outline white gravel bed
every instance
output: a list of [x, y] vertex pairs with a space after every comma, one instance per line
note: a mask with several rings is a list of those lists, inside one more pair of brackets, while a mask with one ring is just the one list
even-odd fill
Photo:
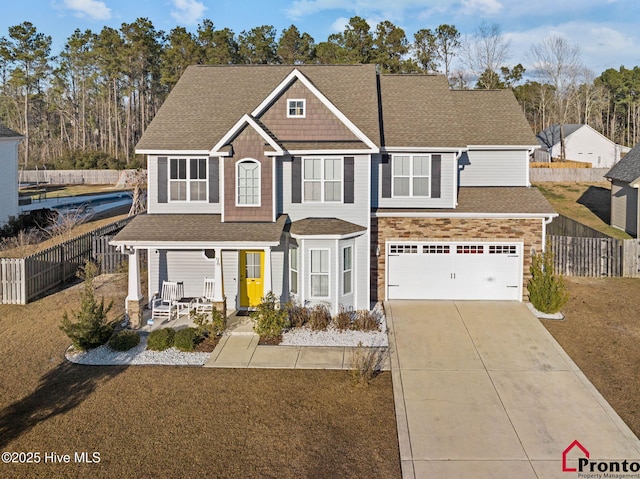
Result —
[[164, 351], [156, 351], [146, 350], [147, 342], [146, 335], [141, 335], [140, 344], [132, 349], [122, 352], [114, 351], [106, 345], [84, 352], [76, 353], [68, 350], [65, 357], [71, 362], [86, 365], [170, 365], [201, 366], [207, 362], [211, 353], [205, 353], [197, 352], [195, 353], [183, 352], [175, 348], [170, 348]]
[[306, 327], [293, 329], [284, 333], [281, 345], [292, 346], [338, 346], [357, 347], [360, 343], [365, 347], [388, 347], [388, 341], [386, 320], [382, 306], [379, 302], [373, 310], [378, 317], [379, 325], [379, 331], [350, 331], [352, 330], [341, 331], [331, 327], [324, 331], [314, 331]]
[[564, 320], [565, 316], [562, 312], [552, 313], [545, 313], [538, 310], [530, 303], [525, 303], [530, 310], [537, 318], [541, 319], [560, 320]]

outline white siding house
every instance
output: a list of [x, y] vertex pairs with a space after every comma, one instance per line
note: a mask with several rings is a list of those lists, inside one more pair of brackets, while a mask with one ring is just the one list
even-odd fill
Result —
[[18, 201], [18, 145], [22, 138], [22, 136], [0, 124], [0, 226], [5, 224], [11, 216], [16, 216], [19, 214]]
[[[566, 155], [564, 159], [589, 163], [595, 168], [610, 168], [620, 160], [622, 155], [631, 149], [615, 143], [588, 125], [580, 124], [567, 124], [563, 126]], [[542, 149], [539, 155], [546, 151], [547, 158], [561, 158], [560, 125], [554, 125], [539, 133], [537, 137]]]

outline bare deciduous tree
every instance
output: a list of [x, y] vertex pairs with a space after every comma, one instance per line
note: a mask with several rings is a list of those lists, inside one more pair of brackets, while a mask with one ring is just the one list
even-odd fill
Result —
[[549, 36], [537, 44], [532, 45], [530, 52], [534, 60], [534, 72], [543, 81], [551, 85], [553, 89], [555, 103], [555, 118], [560, 128], [561, 159], [566, 159], [566, 151], [564, 139], [564, 125], [568, 119], [569, 107], [578, 90], [580, 75], [584, 70], [581, 60], [581, 52], [579, 46], [570, 44], [563, 36]]
[[488, 24], [483, 22], [474, 32], [472, 36], [466, 39], [461, 50], [461, 58], [463, 63], [471, 72], [477, 78], [484, 74], [485, 75], [498, 72], [509, 56], [510, 45], [510, 41], [505, 38], [498, 24]]

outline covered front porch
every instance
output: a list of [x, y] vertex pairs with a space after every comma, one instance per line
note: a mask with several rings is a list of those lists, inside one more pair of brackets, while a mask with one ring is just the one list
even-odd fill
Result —
[[[128, 283], [128, 294], [126, 300], [126, 309], [132, 328], [156, 327], [156, 320], [153, 325], [147, 325], [147, 317], [153, 313], [153, 298], [161, 297], [165, 281], [179, 284], [182, 298], [172, 298], [177, 304], [177, 314], [172, 311], [170, 320], [163, 319], [162, 323], [174, 323], [178, 325], [190, 321], [188, 312], [204, 299], [213, 302], [216, 308], [230, 315], [239, 310], [245, 310], [257, 305], [267, 292], [272, 291], [279, 296], [289, 293], [284, 272], [288, 237], [284, 232], [286, 214], [273, 223], [222, 223], [219, 215], [142, 215], [137, 217], [110, 242], [129, 254]], [[141, 273], [146, 266], [148, 278], [148, 291], [142, 291]], [[147, 264], [142, 266], [140, 259], [142, 249], [147, 251]]]

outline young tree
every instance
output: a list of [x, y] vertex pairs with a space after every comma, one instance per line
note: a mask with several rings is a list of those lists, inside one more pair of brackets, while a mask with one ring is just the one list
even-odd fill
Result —
[[454, 25], [442, 24], [436, 28], [435, 35], [438, 58], [444, 63], [446, 79], [449, 79], [451, 62], [454, 56], [456, 56], [461, 45], [459, 32]]
[[581, 59], [581, 52], [579, 47], [570, 44], [563, 36], [551, 36], [546, 38], [540, 43], [532, 45], [530, 52], [534, 60], [537, 74], [541, 79], [551, 85], [554, 94], [555, 114], [556, 121], [559, 123], [561, 151], [561, 158], [566, 160], [566, 151], [564, 137], [564, 125], [567, 121], [571, 100], [577, 94], [579, 73], [583, 70]]

